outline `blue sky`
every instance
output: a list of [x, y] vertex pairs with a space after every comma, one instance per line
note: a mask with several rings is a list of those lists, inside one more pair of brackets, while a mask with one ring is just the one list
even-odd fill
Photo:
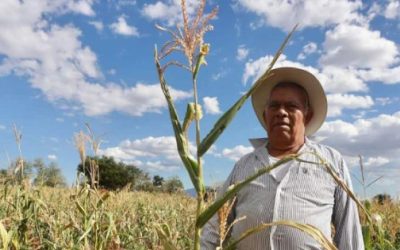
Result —
[[[191, 184], [178, 158], [164, 98], [160, 90], [153, 59], [153, 51], [156, 44], [160, 47], [171, 37], [155, 28], [155, 23], [172, 29], [181, 19], [179, 0], [150, 1], [120, 0], [1, 0], [0, 5], [0, 124], [0, 168], [7, 168], [9, 159], [17, 157], [18, 153], [12, 130], [13, 123], [22, 131], [22, 151], [25, 158], [32, 159], [40, 157], [49, 162], [56, 161], [71, 184], [74, 179], [79, 158], [72, 137], [89, 123], [95, 133], [102, 138], [101, 153], [135, 165], [154, 175], [179, 176], [188, 189]], [[315, 136], [316, 141], [335, 147], [345, 156], [353, 176], [360, 178], [358, 156], [362, 154], [369, 182], [382, 175], [382, 179], [368, 189], [368, 195], [385, 192], [395, 196], [400, 195], [400, 49], [400, 1], [365, 1], [329, 0], [311, 1], [231, 0], [207, 2], [206, 12], [219, 5], [218, 16], [210, 22], [215, 28], [205, 35], [205, 42], [211, 43], [211, 51], [207, 58], [208, 65], [202, 68], [199, 77], [199, 97], [205, 114], [201, 122], [202, 136], [206, 134], [220, 115], [247, 90], [268, 64], [277, 48], [293, 25], [299, 22], [300, 26], [276, 66], [295, 66], [307, 69], [319, 78], [327, 94], [329, 108], [327, 120]], [[247, 138], [266, 136], [253, 113], [250, 103], [246, 103], [238, 115], [205, 158], [204, 171], [207, 184], [224, 181], [238, 157], [251, 151]], [[181, 69], [171, 67], [166, 74], [181, 117], [192, 98], [190, 75]], [[188, 1], [188, 13], [192, 16], [199, 1]], [[353, 179], [355, 190], [361, 194], [361, 188], [357, 180]]]

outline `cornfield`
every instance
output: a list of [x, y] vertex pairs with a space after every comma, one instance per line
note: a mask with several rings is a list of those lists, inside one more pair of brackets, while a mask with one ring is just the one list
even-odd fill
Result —
[[190, 249], [192, 244], [191, 236], [194, 226], [194, 219], [195, 203], [193, 199], [183, 195], [173, 195], [132, 192], [125, 190], [119, 192], [95, 191], [87, 187], [66, 189], [44, 188], [32, 188], [25, 186], [12, 187], [7, 185], [1, 185], [0, 218], [1, 249], [162, 249], [157, 230], [163, 230], [180, 249]]
[[[126, 190], [113, 192], [91, 189], [87, 187], [63, 189], [40, 187], [31, 187], [27, 184], [14, 186], [4, 184], [0, 186], [1, 193], [0, 200], [0, 243], [1, 249], [164, 249], [160, 236], [166, 235], [177, 249], [192, 249], [196, 206], [196, 199], [183, 194], [176, 194], [133, 192]], [[395, 249], [400, 249], [400, 203], [386, 201], [383, 205], [372, 201], [370, 209], [371, 213], [379, 216], [383, 221], [376, 221], [376, 225], [381, 224], [384, 237], [391, 242]], [[378, 235], [370, 235], [373, 249], [386, 249], [380, 247]]]

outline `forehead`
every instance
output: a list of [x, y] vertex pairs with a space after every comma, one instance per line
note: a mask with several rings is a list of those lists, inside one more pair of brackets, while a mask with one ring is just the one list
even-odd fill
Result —
[[294, 100], [305, 101], [307, 98], [307, 94], [303, 88], [297, 85], [292, 84], [288, 84], [280, 85], [278, 83], [278, 85], [274, 87], [271, 91], [270, 96], [270, 101], [271, 99], [275, 100], [277, 99]]

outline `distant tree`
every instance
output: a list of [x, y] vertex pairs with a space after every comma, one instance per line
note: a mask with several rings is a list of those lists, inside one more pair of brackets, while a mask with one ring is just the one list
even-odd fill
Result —
[[133, 187], [143, 179], [146, 178], [146, 174], [141, 170], [135, 166], [126, 164], [122, 162], [116, 162], [113, 157], [101, 156], [103, 157], [87, 157], [85, 164], [85, 170], [81, 164], [78, 165], [78, 171], [84, 173], [90, 185], [90, 177], [88, 169], [90, 160], [94, 160], [98, 164], [99, 170], [99, 187], [111, 190], [114, 190], [122, 188], [129, 184]]
[[8, 173], [7, 169], [0, 169], [0, 177], [5, 177], [9, 174]]
[[178, 177], [173, 177], [168, 179], [163, 183], [162, 188], [163, 186], [163, 191], [166, 192], [171, 193], [175, 193], [183, 191], [184, 187], [183, 188], [183, 184], [181, 181]]
[[48, 165], [46, 165], [42, 159], [38, 158], [39, 159], [35, 159], [33, 163], [31, 163], [32, 167], [36, 170], [36, 175], [34, 179], [33, 180], [34, 185], [42, 186], [57, 187], [65, 187], [66, 183], [65, 178], [62, 173], [61, 170], [55, 162], [52, 162]]
[[378, 194], [373, 197], [373, 200], [380, 204], [381, 205], [382, 205], [386, 202], [391, 202], [391, 200], [392, 200], [390, 195], [388, 194]]
[[32, 164], [36, 171], [36, 176], [33, 182], [34, 182], [35, 185], [40, 185], [38, 186], [44, 185], [44, 184], [46, 177], [46, 169], [47, 167], [44, 162], [41, 158], [38, 158], [37, 160], [36, 158]]
[[8, 178], [8, 173], [7, 169], [0, 169], [0, 184], [2, 184], [6, 182]]
[[139, 183], [141, 184], [136, 185], [135, 190], [139, 191], [152, 192], [159, 191], [155, 189], [157, 188], [153, 185], [153, 184], [151, 180], [149, 178], [149, 180]]
[[153, 186], [157, 187], [161, 187], [163, 185], [164, 179], [165, 178], [158, 176], [160, 175], [157, 175], [153, 176]]
[[[32, 163], [31, 163], [24, 159], [22, 159], [18, 157], [16, 160], [11, 162], [7, 172], [12, 176], [13, 181], [16, 181], [17, 183], [21, 183], [21, 177], [24, 179], [31, 179], [33, 175], [33, 170]], [[21, 171], [23, 171], [22, 175], [21, 176]]]

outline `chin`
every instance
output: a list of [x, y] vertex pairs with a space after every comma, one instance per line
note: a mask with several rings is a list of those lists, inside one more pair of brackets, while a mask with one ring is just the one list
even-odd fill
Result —
[[278, 133], [274, 133], [269, 137], [272, 138], [273, 138], [278, 141], [287, 141], [291, 142], [290, 141], [294, 140], [294, 138], [290, 133], [283, 131]]

